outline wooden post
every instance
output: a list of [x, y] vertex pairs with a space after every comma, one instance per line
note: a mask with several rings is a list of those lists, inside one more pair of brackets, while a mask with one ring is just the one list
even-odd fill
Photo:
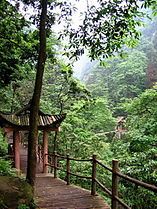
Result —
[[66, 177], [67, 181], [67, 185], [70, 185], [70, 163], [69, 154], [67, 154], [67, 179]]
[[48, 165], [47, 167], [48, 161], [48, 154], [47, 156], [48, 152], [48, 132], [44, 130], [43, 133], [43, 173], [48, 173]]
[[18, 175], [20, 175], [20, 145], [19, 144], [20, 140], [20, 136], [19, 131], [14, 131], [13, 134], [13, 140], [14, 154], [14, 162], [15, 168], [17, 168], [18, 169], [17, 174]]
[[92, 182], [91, 195], [95, 195], [96, 193], [96, 180], [95, 182], [96, 176], [96, 159], [97, 155], [93, 154], [93, 158], [91, 159], [93, 159], [92, 170]]
[[118, 172], [118, 160], [112, 160], [112, 207], [110, 208], [114, 209], [118, 209], [118, 203], [115, 198], [115, 196], [118, 196], [118, 175], [117, 177], [116, 172]]
[[54, 155], [54, 178], [57, 178], [57, 152], [55, 150]]

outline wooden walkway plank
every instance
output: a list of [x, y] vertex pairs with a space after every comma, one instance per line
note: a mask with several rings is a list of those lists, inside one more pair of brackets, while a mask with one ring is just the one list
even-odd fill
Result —
[[[42, 164], [38, 162], [37, 165], [36, 175], [35, 194], [35, 200], [37, 207], [37, 209], [110, 209], [110, 208], [105, 202], [103, 198], [98, 196], [92, 196], [90, 191], [81, 188], [77, 186], [71, 185], [66, 185], [66, 182], [60, 179], [56, 178], [54, 178], [52, 174], [45, 174], [41, 173], [42, 171]], [[26, 173], [27, 161], [27, 149], [26, 149], [22, 146], [20, 147], [21, 157], [21, 169], [23, 173]]]
[[36, 176], [35, 196], [35, 200], [38, 207], [38, 208], [43, 209], [95, 209], [110, 209], [110, 208], [105, 202], [103, 198], [98, 196], [92, 196], [88, 190], [80, 188], [80, 187], [72, 185], [67, 185], [65, 184], [67, 183], [60, 179], [56, 179], [49, 175], [40, 174]]

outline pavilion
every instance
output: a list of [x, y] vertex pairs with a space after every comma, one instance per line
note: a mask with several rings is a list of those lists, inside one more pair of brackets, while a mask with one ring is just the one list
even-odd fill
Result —
[[[13, 157], [15, 168], [19, 169], [20, 171], [20, 151], [21, 133], [24, 131], [29, 131], [29, 125], [30, 107], [30, 103], [23, 108], [13, 113], [9, 114], [0, 111], [0, 127], [3, 129], [4, 133], [12, 133], [13, 139]], [[43, 156], [46, 156], [43, 160], [43, 172], [46, 173], [47, 169], [44, 165], [48, 164], [46, 155], [48, 152], [48, 133], [52, 131], [58, 132], [60, 129], [60, 125], [62, 121], [66, 118], [66, 114], [62, 114], [54, 115], [46, 114], [39, 110], [38, 129], [42, 131], [43, 133]], [[36, 139], [37, 145], [38, 143], [38, 139]]]

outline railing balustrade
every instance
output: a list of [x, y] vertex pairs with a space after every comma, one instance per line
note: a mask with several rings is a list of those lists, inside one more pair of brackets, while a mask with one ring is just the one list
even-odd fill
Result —
[[[118, 209], [118, 203], [127, 209], [132, 209], [118, 197], [118, 185], [119, 177], [120, 177], [139, 186], [146, 188], [146, 189], [154, 192], [157, 193], [157, 187], [153, 185], [147, 184], [136, 179], [130, 177], [119, 172], [118, 169], [118, 160], [112, 160], [112, 168], [109, 167], [96, 159], [96, 155], [93, 155], [92, 159], [79, 159], [71, 158], [68, 153], [66, 156], [64, 156], [58, 155], [57, 152], [52, 153], [54, 154], [48, 155], [52, 158], [51, 159], [53, 158], [53, 165], [52, 163], [51, 165], [52, 161], [46, 165], [52, 168], [53, 168], [54, 176], [54, 178], [57, 178], [57, 170], [60, 170], [66, 173], [67, 174], [66, 179], [67, 185], [70, 185], [70, 177], [71, 175], [82, 178], [89, 179], [92, 181], [91, 190], [91, 195], [96, 195], [96, 185], [97, 185], [105, 192], [110, 196], [111, 196], [111, 208], [114, 209]], [[92, 162], [92, 175], [90, 176], [84, 176], [73, 173], [70, 170], [70, 161], [74, 160], [72, 161], [88, 162]], [[111, 191], [105, 187], [102, 183], [100, 183], [96, 177], [96, 172], [97, 174], [96, 168], [97, 170], [97, 165], [99, 165], [106, 169], [112, 173], [112, 191]], [[62, 169], [63, 168], [58, 167], [58, 158], [66, 160], [66, 170]]]

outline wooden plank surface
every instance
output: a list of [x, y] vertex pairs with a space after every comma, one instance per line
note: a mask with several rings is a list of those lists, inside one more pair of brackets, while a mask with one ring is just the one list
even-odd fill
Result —
[[53, 209], [104, 209], [110, 209], [110, 208], [105, 202], [102, 197], [96, 196], [92, 196], [89, 191], [73, 185], [67, 185], [65, 184], [67, 183], [60, 179], [54, 179], [52, 175], [48, 174], [47, 175], [43, 174], [38, 174], [36, 178], [35, 195], [35, 199], [37, 206], [37, 208], [44, 209], [48, 209], [46, 208]]
[[[38, 162], [37, 165], [36, 175], [35, 196], [35, 201], [37, 205], [37, 209], [110, 209], [110, 208], [101, 197], [97, 196], [92, 196], [89, 191], [73, 185], [65, 185], [67, 184], [63, 180], [54, 178], [52, 174], [42, 174], [42, 164]], [[26, 173], [27, 163], [27, 149], [26, 149], [22, 146], [20, 147], [21, 157], [21, 169], [23, 173]]]

